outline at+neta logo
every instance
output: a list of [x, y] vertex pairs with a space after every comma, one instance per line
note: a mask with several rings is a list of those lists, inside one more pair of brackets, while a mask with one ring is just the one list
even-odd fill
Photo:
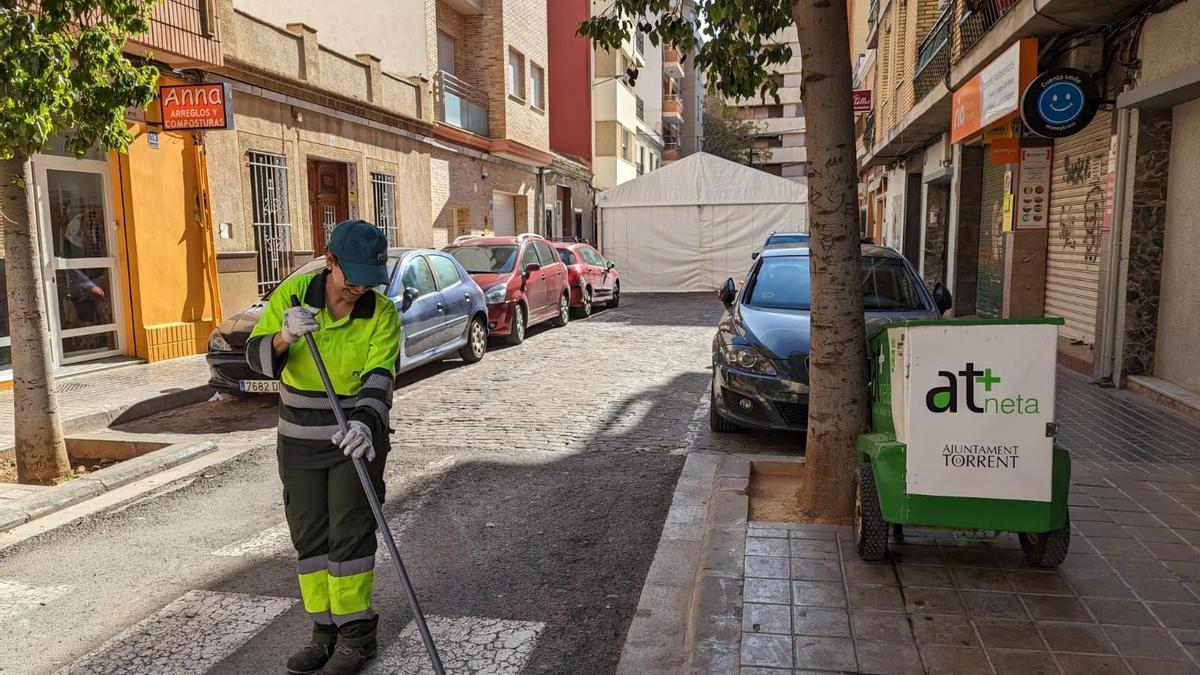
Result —
[[[946, 386], [935, 387], [929, 390], [926, 396], [926, 406], [933, 413], [957, 413], [959, 409], [959, 376], [964, 384], [964, 402], [967, 410], [974, 413], [1013, 414], [1039, 414], [1039, 402], [1037, 398], [1021, 396], [999, 398], [986, 395], [993, 391], [993, 386], [1002, 382], [1001, 378], [993, 373], [991, 368], [979, 369], [971, 362], [967, 362], [963, 370], [956, 372], [941, 370], [938, 375], [946, 379]], [[977, 387], [980, 383], [983, 387], [984, 395], [977, 398]]]

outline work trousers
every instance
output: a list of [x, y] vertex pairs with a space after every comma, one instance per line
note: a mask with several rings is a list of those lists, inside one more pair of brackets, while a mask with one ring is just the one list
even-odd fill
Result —
[[[285, 515], [298, 558], [297, 571], [304, 607], [314, 622], [313, 641], [322, 644], [338, 642], [352, 646], [363, 646], [373, 641], [378, 618], [371, 605], [376, 546], [375, 520], [352, 461], [348, 458], [326, 468], [291, 468], [281, 452], [279, 467], [284, 490]], [[365, 465], [381, 503], [384, 497], [383, 469], [386, 452]]]

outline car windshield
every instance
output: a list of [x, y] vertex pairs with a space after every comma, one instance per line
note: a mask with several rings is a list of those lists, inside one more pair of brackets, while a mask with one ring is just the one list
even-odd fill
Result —
[[[748, 284], [747, 304], [755, 307], [800, 310], [810, 310], [811, 300], [809, 261], [807, 256], [765, 257]], [[925, 309], [912, 277], [901, 260], [895, 258], [875, 257], [862, 257], [862, 278], [864, 311], [917, 311]]]
[[[294, 270], [283, 281], [291, 280], [300, 276], [316, 274], [326, 268], [325, 258], [323, 256], [315, 258]], [[399, 261], [398, 257], [389, 256], [387, 267], [387, 273], [390, 280]], [[375, 287], [378, 291], [386, 293], [386, 285], [380, 285]], [[264, 298], [268, 297], [274, 289], [273, 288], [265, 294]]]
[[471, 274], [506, 273], [511, 272], [514, 268], [517, 255], [517, 247], [512, 245], [486, 246], [473, 246], [452, 247], [443, 249], [452, 256]]
[[769, 236], [767, 241], [767, 245], [790, 243], [807, 243], [810, 239], [809, 233], [776, 233]]

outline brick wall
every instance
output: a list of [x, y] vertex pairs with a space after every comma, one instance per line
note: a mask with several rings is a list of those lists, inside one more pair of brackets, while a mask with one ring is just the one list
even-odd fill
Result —
[[[545, 0], [484, 0], [482, 13], [478, 15], [463, 15], [441, 1], [434, 0], [436, 24], [433, 34], [433, 47], [430, 52], [430, 72], [437, 68], [436, 31], [440, 29], [456, 39], [455, 75], [483, 92], [487, 96], [490, 133], [492, 137], [510, 139], [544, 151], [549, 151], [549, 83], [548, 36]], [[510, 46], [524, 56], [525, 97], [521, 100], [511, 95], [508, 79], [508, 61]], [[542, 69], [542, 110], [534, 109], [530, 78], [531, 69], [535, 64]]]
[[[525, 58], [526, 95], [524, 103], [505, 96], [504, 101], [505, 117], [503, 130], [504, 137], [544, 151], [549, 151], [549, 133], [548, 110], [536, 110], [531, 106], [532, 98], [529, 79], [532, 66], [536, 64], [543, 69], [544, 79], [548, 80], [548, 35], [545, 0], [489, 0], [489, 4], [499, 4], [502, 14], [502, 33], [504, 37], [500, 74], [503, 79], [507, 74], [507, 60], [510, 47], [522, 53]], [[543, 106], [548, 107], [549, 103], [543, 98]]]
[[[485, 229], [491, 230], [490, 207], [492, 193], [496, 191], [516, 195], [516, 232], [534, 231], [537, 223], [535, 211], [538, 178], [536, 173], [516, 168], [508, 164], [474, 158], [470, 156], [441, 149], [435, 149], [431, 152], [433, 240], [435, 245], [445, 245], [457, 235], [466, 234], [481, 235]], [[462, 220], [469, 224], [468, 228], [462, 228]], [[461, 219], [456, 229], [456, 216]]]

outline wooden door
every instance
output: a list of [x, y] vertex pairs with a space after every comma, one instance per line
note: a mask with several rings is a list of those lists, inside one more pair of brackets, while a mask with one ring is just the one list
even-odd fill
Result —
[[308, 161], [308, 181], [310, 212], [314, 256], [324, 255], [326, 245], [334, 227], [349, 216], [347, 167], [344, 163], [313, 160]]

